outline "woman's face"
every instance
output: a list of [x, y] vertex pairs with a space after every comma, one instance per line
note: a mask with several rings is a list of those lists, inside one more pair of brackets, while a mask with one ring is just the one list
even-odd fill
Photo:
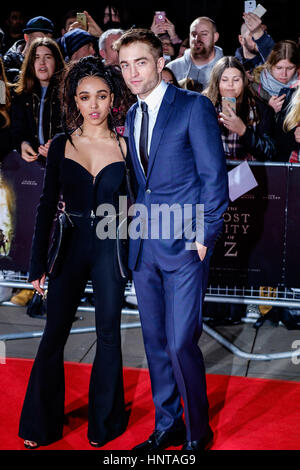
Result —
[[52, 52], [48, 47], [44, 46], [38, 46], [36, 50], [34, 61], [34, 66], [35, 74], [37, 78], [40, 82], [42, 86], [47, 86], [51, 78], [55, 72], [56, 66], [55, 59]]
[[231, 97], [238, 98], [242, 94], [243, 90], [243, 80], [242, 73], [235, 67], [225, 69], [221, 76], [219, 87], [219, 92], [222, 97]]
[[79, 83], [76, 91], [75, 100], [77, 107], [83, 118], [84, 124], [93, 125], [99, 125], [106, 122], [111, 108], [113, 104], [113, 95], [111, 92], [109, 87], [105, 81], [98, 77], [90, 76], [82, 79]]
[[295, 65], [285, 58], [284, 60], [281, 60], [271, 68], [271, 73], [276, 80], [284, 84], [288, 83], [292, 78], [294, 75], [296, 71], [296, 65]]
[[175, 53], [174, 50], [173, 46], [170, 40], [168, 39], [162, 39], [161, 42], [162, 42], [163, 50], [163, 54], [166, 55], [170, 55], [168, 56], [173, 57]]
[[162, 73], [162, 79], [167, 83], [175, 84], [174, 83], [174, 81], [172, 76], [170, 72], [166, 70], [163, 70]]

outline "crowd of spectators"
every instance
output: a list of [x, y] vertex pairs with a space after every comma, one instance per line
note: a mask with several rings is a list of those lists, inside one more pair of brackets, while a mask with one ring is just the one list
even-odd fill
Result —
[[[225, 154], [227, 159], [293, 162], [300, 162], [300, 98], [299, 87], [300, 60], [299, 43], [284, 38], [275, 43], [263, 20], [253, 13], [244, 13], [241, 19], [240, 33], [236, 39], [237, 46], [230, 56], [225, 56], [217, 24], [211, 18], [200, 16], [192, 21], [189, 28], [189, 37], [179, 38], [175, 26], [167, 16], [160, 18], [155, 14], [149, 28], [161, 38], [166, 65], [161, 76], [168, 83], [203, 94], [209, 98], [215, 107], [218, 117]], [[51, 139], [61, 129], [59, 96], [60, 78], [68, 63], [89, 55], [99, 55], [105, 64], [114, 65], [118, 71], [118, 56], [112, 44], [123, 34], [124, 29], [118, 9], [110, 5], [104, 8], [102, 21], [98, 22], [85, 10], [86, 24], [79, 21], [75, 10], [66, 12], [59, 37], [55, 37], [55, 26], [51, 20], [40, 15], [26, 20], [21, 10], [11, 10], [5, 22], [5, 33], [0, 29], [0, 155], [2, 159], [11, 150], [17, 150], [28, 164], [37, 160], [44, 166]], [[136, 99], [125, 86], [120, 72], [120, 86], [124, 88], [122, 101], [114, 104], [114, 111], [121, 129], [124, 123], [127, 110]], [[230, 99], [234, 106], [229, 106]]]

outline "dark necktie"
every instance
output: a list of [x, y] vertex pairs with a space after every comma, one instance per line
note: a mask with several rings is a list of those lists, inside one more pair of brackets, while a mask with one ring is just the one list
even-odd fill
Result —
[[145, 174], [147, 177], [148, 161], [148, 126], [149, 122], [148, 107], [146, 103], [142, 101], [141, 102], [142, 115], [141, 130], [139, 144], [139, 149], [142, 166], [143, 166]]

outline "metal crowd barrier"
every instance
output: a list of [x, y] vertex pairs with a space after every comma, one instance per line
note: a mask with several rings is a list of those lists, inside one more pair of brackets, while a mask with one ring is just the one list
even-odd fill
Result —
[[[300, 308], [300, 289], [278, 289], [275, 297], [260, 297], [259, 289], [251, 288], [209, 286], [205, 298], [205, 302], [215, 302], [237, 304], [271, 305], [282, 307], [286, 306], [294, 308]], [[204, 318], [203, 330], [216, 341], [236, 356], [246, 360], [263, 361], [268, 361], [282, 359], [289, 359], [300, 356], [300, 351], [296, 350], [269, 354], [259, 354], [249, 353], [242, 350], [226, 339], [222, 335], [206, 324]], [[139, 315], [135, 292], [133, 283], [128, 282], [125, 289], [125, 294], [126, 306], [122, 310], [122, 315]], [[4, 280], [0, 280], [0, 286], [22, 289], [33, 289], [33, 286], [27, 282], [27, 276], [15, 273]], [[42, 336], [43, 331], [33, 331], [29, 332], [16, 333], [0, 335], [0, 341], [8, 341], [12, 340], [37, 338]], [[72, 328], [69, 334], [95, 333], [95, 327], [84, 327], [82, 328]], [[134, 322], [122, 322], [121, 329], [141, 328], [140, 321]], [[247, 323], [255, 322], [258, 316], [255, 314], [247, 314], [241, 321]], [[94, 307], [80, 305], [77, 312], [94, 312]], [[94, 292], [89, 281], [84, 292], [88, 294]], [[7, 301], [0, 303], [0, 306], [10, 306], [17, 307], [12, 302]], [[47, 282], [44, 287], [47, 288]]]

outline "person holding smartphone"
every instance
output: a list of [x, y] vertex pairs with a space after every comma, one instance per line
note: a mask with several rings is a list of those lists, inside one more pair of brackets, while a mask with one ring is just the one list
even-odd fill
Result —
[[240, 35], [238, 37], [241, 47], [236, 50], [235, 55], [243, 65], [245, 69], [251, 73], [254, 68], [263, 64], [267, 59], [275, 43], [271, 36], [266, 32], [261, 19], [255, 14], [250, 12], [243, 15], [244, 22], [241, 27]]
[[175, 59], [178, 55], [180, 47], [182, 40], [178, 36], [175, 29], [175, 25], [166, 17], [166, 13], [163, 11], [157, 11], [154, 16], [152, 24], [150, 28], [154, 33], [158, 35], [161, 40], [163, 44], [163, 52], [166, 64], [167, 63]]
[[256, 96], [254, 94], [249, 87], [247, 74], [243, 66], [235, 57], [229, 56], [225, 56], [217, 62], [213, 69], [208, 87], [202, 93], [211, 100], [215, 107], [218, 114], [224, 150], [226, 158], [230, 159], [245, 160], [271, 160], [275, 152], [275, 146], [273, 137], [274, 131], [274, 113], [272, 109]]
[[250, 85], [258, 95], [274, 109], [275, 113], [279, 113], [283, 107], [287, 106], [287, 100], [290, 95], [289, 90], [297, 86], [300, 78], [300, 54], [298, 46], [294, 41], [288, 40], [282, 40], [275, 44], [265, 64], [254, 69], [253, 74], [254, 81]]

